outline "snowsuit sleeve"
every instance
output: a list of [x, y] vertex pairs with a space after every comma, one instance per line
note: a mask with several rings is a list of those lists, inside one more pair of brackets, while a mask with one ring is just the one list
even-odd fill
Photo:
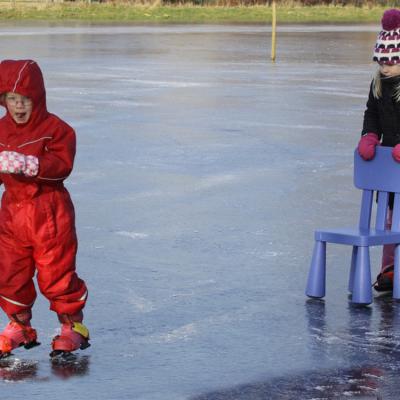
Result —
[[76, 149], [76, 138], [74, 130], [63, 122], [54, 133], [52, 139], [47, 142], [42, 155], [38, 157], [39, 161], [39, 172], [36, 179], [41, 182], [48, 181], [62, 181], [69, 176], [72, 170], [73, 166]]
[[381, 127], [379, 119], [379, 113], [377, 101], [373, 94], [372, 87], [372, 83], [369, 92], [369, 96], [366, 107], [367, 107], [364, 113], [363, 127], [361, 136], [369, 133], [374, 133], [378, 135], [379, 139], [381, 139], [382, 133]]

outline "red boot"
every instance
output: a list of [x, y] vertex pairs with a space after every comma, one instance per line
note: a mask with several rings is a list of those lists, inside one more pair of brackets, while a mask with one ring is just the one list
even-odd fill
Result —
[[26, 311], [19, 314], [16, 314], [9, 316], [10, 320], [6, 327], [0, 335], [0, 358], [8, 357], [13, 349], [23, 346], [27, 349], [34, 347], [41, 344], [37, 342], [37, 335], [36, 330], [32, 328], [30, 323], [31, 315], [31, 311]]
[[61, 333], [53, 338], [52, 345], [53, 350], [50, 354], [51, 357], [55, 357], [61, 355], [67, 355], [74, 351], [79, 349], [83, 350], [90, 346], [89, 339], [89, 331], [82, 323], [83, 315], [81, 312], [74, 315], [68, 315], [64, 314], [58, 316], [61, 323]]

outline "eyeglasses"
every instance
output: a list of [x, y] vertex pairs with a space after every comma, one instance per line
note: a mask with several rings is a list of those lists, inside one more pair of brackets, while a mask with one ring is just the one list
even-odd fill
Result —
[[28, 106], [32, 105], [32, 100], [29, 98], [24, 96], [12, 95], [6, 95], [5, 100], [6, 98], [6, 102], [13, 106], [17, 104], [18, 103]]
[[397, 65], [396, 63], [389, 61], [378, 61], [379, 66], [392, 66]]

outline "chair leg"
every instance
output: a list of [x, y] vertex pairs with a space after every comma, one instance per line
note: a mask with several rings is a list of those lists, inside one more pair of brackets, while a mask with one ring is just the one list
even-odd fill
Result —
[[395, 248], [394, 267], [393, 288], [393, 298], [396, 299], [400, 299], [400, 246], [398, 243]]
[[320, 298], [325, 296], [326, 266], [326, 242], [316, 241], [315, 243], [308, 279], [306, 291], [306, 295], [310, 297]]
[[348, 291], [351, 293], [353, 292], [354, 278], [356, 267], [357, 254], [358, 248], [357, 246], [353, 246], [351, 262], [351, 267], [350, 271], [348, 287]]
[[372, 303], [372, 296], [371, 277], [370, 264], [369, 247], [359, 247], [357, 253], [356, 267], [355, 272], [353, 286], [352, 302], [362, 304], [368, 304]]

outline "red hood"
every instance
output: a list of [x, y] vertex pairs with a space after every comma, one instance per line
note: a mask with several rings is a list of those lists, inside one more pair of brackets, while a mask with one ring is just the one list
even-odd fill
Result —
[[[32, 114], [29, 120], [26, 124], [19, 125], [14, 122], [18, 127], [31, 129], [38, 125], [48, 115], [46, 103], [46, 94], [42, 72], [36, 62], [32, 60], [5, 60], [0, 63], [0, 95], [5, 94], [7, 92], [14, 92], [30, 98], [33, 100]], [[7, 109], [7, 117], [13, 121], [13, 120]], [[0, 104], [5, 107], [3, 99], [1, 99]]]

